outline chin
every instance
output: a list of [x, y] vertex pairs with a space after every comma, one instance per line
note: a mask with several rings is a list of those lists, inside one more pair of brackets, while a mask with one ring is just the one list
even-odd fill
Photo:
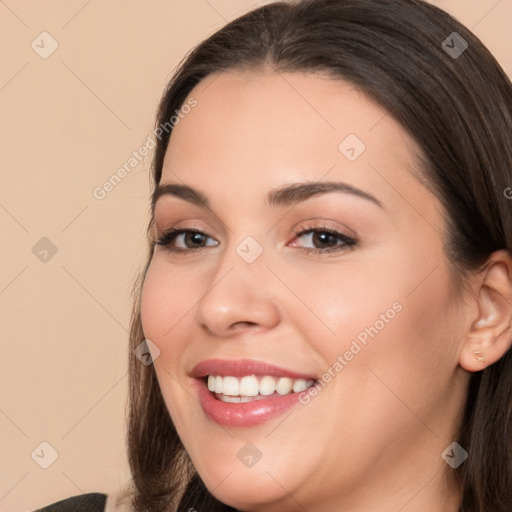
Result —
[[221, 502], [242, 511], [262, 510], [270, 512], [269, 505], [280, 502], [289, 495], [285, 490], [292, 492], [295, 487], [290, 480], [293, 474], [293, 468], [283, 473], [274, 466], [268, 464], [264, 456], [251, 467], [246, 467], [238, 457], [239, 447], [233, 451], [226, 449], [217, 451], [209, 450], [202, 450], [199, 454], [199, 460], [193, 458], [192, 461], [200, 477], [212, 495]]
[[237, 472], [233, 471], [220, 485], [218, 474], [211, 481], [205, 482], [216, 499], [224, 503], [241, 511], [263, 511], [267, 512], [283, 510], [279, 504], [287, 495], [283, 488], [267, 473], [255, 475], [245, 471]]

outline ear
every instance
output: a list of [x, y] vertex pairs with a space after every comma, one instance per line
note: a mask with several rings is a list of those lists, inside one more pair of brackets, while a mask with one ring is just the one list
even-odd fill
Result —
[[476, 282], [475, 297], [478, 308], [478, 313], [473, 319], [469, 330], [465, 336], [459, 359], [460, 366], [471, 372], [482, 370], [498, 361], [509, 349], [512, 344], [512, 257], [508, 251], [500, 250], [491, 254], [484, 267], [484, 271], [478, 275]]

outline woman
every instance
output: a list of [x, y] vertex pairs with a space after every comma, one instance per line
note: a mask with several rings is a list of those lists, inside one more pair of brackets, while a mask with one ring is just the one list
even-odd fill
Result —
[[135, 287], [130, 343], [130, 407], [128, 449], [133, 481], [123, 500], [109, 495], [105, 510], [169, 511], [430, 511], [503, 512], [512, 510], [511, 472], [512, 314], [512, 84], [482, 42], [447, 13], [421, 0], [305, 0], [272, 3], [239, 17], [200, 44], [180, 65], [164, 94], [157, 118], [148, 262]]

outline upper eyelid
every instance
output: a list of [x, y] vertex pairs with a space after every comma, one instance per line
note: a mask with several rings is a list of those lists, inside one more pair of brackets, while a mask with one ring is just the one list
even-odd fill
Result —
[[[291, 183], [290, 184], [274, 191], [275, 197], [271, 206], [275, 208], [285, 208], [291, 204], [292, 208], [301, 208], [311, 201], [316, 202], [320, 197], [326, 200], [330, 196], [345, 196], [349, 198], [365, 199], [364, 202], [372, 204], [385, 212], [389, 211], [382, 202], [373, 196], [346, 183], [326, 182]], [[159, 199], [170, 197], [192, 208], [206, 210], [212, 214], [216, 225], [216, 229], [224, 234], [228, 231], [233, 231], [213, 210], [206, 197], [199, 193], [197, 201], [191, 198], [195, 198], [198, 191], [185, 185], [183, 186], [172, 183], [164, 185], [163, 189], [169, 188], [175, 192], [166, 192], [152, 195], [158, 199], [152, 206], [152, 216], [156, 220], [160, 207], [165, 212], [169, 212], [170, 206], [160, 205], [166, 202]], [[351, 233], [346, 236], [357, 237], [358, 233], [353, 229], [345, 226]], [[200, 196], [206, 199], [206, 204], [199, 200]], [[160, 214], [165, 217], [167, 213]], [[315, 188], [320, 189], [313, 192]]]
[[[348, 237], [355, 238], [359, 237], [358, 233], [355, 229], [350, 227], [342, 222], [324, 219], [320, 216], [314, 216], [316, 217], [308, 218], [294, 224], [296, 225], [304, 223], [318, 223], [310, 228], [315, 229], [325, 228], [334, 230], [340, 232]], [[157, 233], [159, 230], [163, 234], [171, 229], [159, 229], [158, 226], [157, 216], [153, 216], [153, 228]], [[209, 230], [205, 228], [193, 226], [186, 226], [182, 227], [172, 228], [177, 229], [198, 230], [202, 232]], [[220, 225], [220, 229], [216, 227], [215, 229], [221, 232], [222, 235], [225, 235], [224, 225]], [[266, 232], [268, 234], [269, 231], [273, 230], [276, 225], [274, 222]], [[166, 215], [162, 213], [162, 217], [165, 219]], [[229, 232], [233, 231], [228, 227]], [[163, 219], [160, 223], [164, 224]], [[294, 232], [298, 230], [295, 228]], [[302, 231], [305, 228], [301, 228]]]
[[[299, 228], [293, 229], [293, 234], [297, 235], [298, 234], [311, 231], [319, 231], [323, 230], [336, 232], [347, 237], [354, 238], [358, 235], [354, 230], [347, 227], [345, 228], [349, 231], [354, 231], [354, 234], [349, 234], [343, 231], [341, 228], [330, 226], [328, 222], [320, 225], [310, 225], [312, 226], [305, 225]], [[208, 234], [207, 230], [200, 227], [190, 226], [178, 227], [174, 227], [166, 229], [158, 229], [156, 222], [154, 228], [156, 234], [164, 235], [169, 232], [198, 232], [210, 238], [214, 238], [212, 235]], [[303, 221], [306, 222], [313, 222], [311, 221]]]

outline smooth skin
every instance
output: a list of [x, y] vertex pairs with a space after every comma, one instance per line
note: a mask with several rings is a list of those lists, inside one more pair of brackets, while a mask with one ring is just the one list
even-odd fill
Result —
[[[461, 495], [451, 479], [454, 471], [440, 455], [456, 438], [470, 375], [497, 361], [511, 346], [512, 260], [504, 250], [493, 253], [484, 272], [471, 277], [471, 292], [457, 300], [443, 249], [444, 225], [442, 204], [411, 173], [418, 168], [415, 142], [385, 110], [348, 83], [316, 74], [265, 71], [222, 73], [206, 77], [190, 94], [199, 103], [174, 129], [167, 150], [161, 183], [186, 184], [202, 192], [211, 203], [208, 209], [170, 195], [160, 197], [155, 206], [155, 237], [174, 227], [206, 232], [207, 237], [179, 236], [167, 247], [157, 245], [143, 285], [142, 306], [143, 333], [162, 351], [154, 363], [163, 396], [178, 433], [205, 484], [218, 499], [242, 511], [289, 512], [295, 511], [408, 512], [457, 511]], [[198, 362], [211, 358], [237, 359], [250, 358], [321, 377], [350, 347], [358, 334], [372, 326], [397, 300], [403, 307], [311, 401], [263, 424], [249, 428], [220, 426], [204, 415], [189, 373]], [[336, 192], [314, 196], [293, 206], [270, 208], [265, 201], [269, 190], [296, 182], [344, 182], [375, 196], [383, 206], [352, 194]], [[337, 147], [350, 134], [355, 134], [367, 148], [352, 162]], [[264, 250], [254, 262], [248, 264], [235, 250], [250, 235]], [[344, 246], [340, 239], [293, 232], [329, 227], [358, 241], [354, 246]], [[247, 442], [253, 443], [263, 455], [253, 467], [247, 468], [236, 455]], [[474, 350], [483, 350], [487, 361], [483, 365], [474, 358]], [[188, 253], [171, 253], [171, 247], [190, 249]], [[332, 245], [342, 249], [336, 252], [325, 252]], [[316, 253], [305, 253], [303, 248], [317, 249]]]

